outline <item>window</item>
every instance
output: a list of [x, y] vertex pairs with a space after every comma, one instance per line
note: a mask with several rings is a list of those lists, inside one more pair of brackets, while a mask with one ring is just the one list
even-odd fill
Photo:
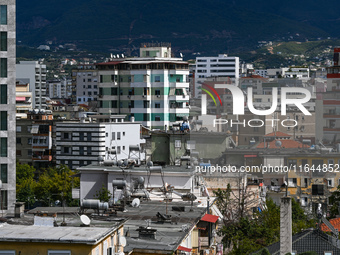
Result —
[[63, 149], [63, 153], [67, 154], [70, 153], [70, 148], [68, 147], [64, 147]]
[[292, 167], [297, 165], [297, 160], [288, 160], [288, 167], [291, 167], [292, 165]]
[[16, 143], [19, 144], [21, 144], [21, 138], [19, 137], [16, 138]]
[[20, 150], [16, 150], [16, 156], [22, 156], [22, 151]]
[[48, 255], [71, 255], [71, 251], [63, 250], [49, 250], [48, 253]]
[[160, 108], [160, 103], [155, 103], [155, 108]]
[[0, 157], [7, 157], [7, 139], [6, 137], [4, 138], [0, 138]]
[[7, 51], [7, 32], [0, 32], [0, 51]]
[[296, 187], [297, 185], [297, 179], [295, 178], [288, 178], [288, 187]]
[[160, 95], [160, 90], [158, 89], [156, 90], [155, 91], [155, 95]]
[[328, 162], [328, 166], [331, 166], [329, 165], [334, 166], [334, 160], [333, 159], [329, 159]]
[[21, 126], [16, 126], [16, 132], [21, 132]]
[[5, 84], [1, 84], [0, 87], [0, 104], [7, 104], [7, 85]]
[[333, 255], [333, 252], [331, 251], [326, 251], [325, 250], [324, 255]]
[[155, 121], [161, 121], [161, 120], [160, 116], [155, 116]]
[[115, 140], [115, 132], [112, 132], [112, 139], [110, 140]]
[[175, 140], [175, 148], [181, 148], [181, 140]]
[[7, 5], [1, 5], [0, 8], [0, 25], [7, 25]]
[[121, 147], [119, 146], [117, 146], [117, 154], [121, 154]]
[[7, 130], [7, 111], [0, 111], [0, 130], [4, 131]]
[[15, 251], [9, 250], [0, 250], [0, 255], [15, 255]]
[[155, 76], [155, 82], [160, 82], [160, 76]]
[[117, 140], [120, 140], [121, 138], [121, 133], [119, 132], [117, 132]]
[[[1, 190], [1, 202], [0, 209], [5, 210], [9, 209], [7, 208], [8, 204], [8, 194], [7, 190]], [[5, 254], [7, 253], [2, 253]], [[11, 254], [10, 252], [9, 254]]]
[[7, 174], [8, 172], [8, 168], [7, 164], [1, 164], [0, 167], [1, 175], [1, 179], [2, 183], [6, 183], [8, 182], [8, 178]]
[[149, 108], [150, 107], [149, 102], [149, 101], [144, 100], [143, 103], [144, 108]]
[[125, 132], [122, 132], [123, 136], [125, 136]]

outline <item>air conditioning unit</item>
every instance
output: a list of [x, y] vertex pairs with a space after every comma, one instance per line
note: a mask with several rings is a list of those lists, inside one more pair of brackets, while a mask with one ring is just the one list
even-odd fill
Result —
[[143, 95], [143, 98], [147, 97], [145, 96], [147, 95]]
[[160, 95], [157, 95], [158, 98], [160, 98]]

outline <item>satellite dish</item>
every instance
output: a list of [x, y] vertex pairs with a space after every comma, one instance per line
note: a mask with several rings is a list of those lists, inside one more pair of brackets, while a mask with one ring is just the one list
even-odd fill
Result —
[[124, 58], [124, 54], [121, 54], [122, 58]]
[[132, 207], [139, 207], [140, 205], [140, 200], [138, 198], [134, 198], [136, 199], [133, 199], [132, 204], [131, 202]]
[[117, 54], [117, 58], [119, 58], [119, 54]]
[[85, 215], [81, 215], [80, 218], [81, 222], [85, 225], [90, 225], [91, 220], [90, 219], [89, 217]]
[[183, 58], [183, 54], [181, 53], [180, 52], [180, 57]]
[[123, 165], [123, 161], [122, 160], [118, 160], [117, 163], [118, 166], [122, 166]]
[[153, 162], [152, 161], [148, 161], [147, 164], [148, 168], [149, 167], [153, 166]]
[[126, 245], [126, 238], [124, 236], [120, 236], [119, 239], [119, 245], [121, 245], [123, 247], [127, 246]]
[[278, 140], [275, 142], [275, 146], [281, 148], [282, 144], [282, 142]]

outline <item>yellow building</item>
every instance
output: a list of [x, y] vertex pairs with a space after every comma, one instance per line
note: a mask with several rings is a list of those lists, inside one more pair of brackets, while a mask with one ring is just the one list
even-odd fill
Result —
[[288, 178], [288, 190], [291, 196], [299, 200], [302, 206], [308, 206], [312, 202], [326, 202], [326, 198], [330, 196], [331, 192], [335, 191], [340, 183], [340, 153], [315, 153], [301, 153], [287, 157], [287, 164], [292, 169], [289, 173]]
[[123, 246], [119, 244], [119, 240], [123, 235], [123, 222], [116, 227], [111, 228], [93, 227], [54, 227], [30, 225], [30, 226], [4, 224], [0, 226], [0, 254], [11, 254], [15, 255], [22, 254], [59, 255], [105, 255], [107, 254], [123, 252]]

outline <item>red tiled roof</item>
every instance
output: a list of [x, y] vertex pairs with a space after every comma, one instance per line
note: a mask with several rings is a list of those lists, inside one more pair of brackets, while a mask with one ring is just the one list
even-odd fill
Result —
[[291, 135], [284, 133], [280, 131], [276, 131], [276, 132], [269, 133], [264, 136], [266, 137], [291, 137]]
[[217, 216], [209, 214], [205, 214], [201, 219], [201, 221], [211, 222], [212, 223], [216, 223], [217, 219], [218, 221], [219, 216]]
[[[333, 226], [336, 229], [340, 230], [340, 218], [333, 218], [335, 219], [330, 219], [329, 221]], [[325, 232], [329, 232], [331, 231], [323, 222], [320, 226], [321, 230]]]
[[271, 142], [266, 142], [266, 147], [262, 141], [256, 148], [265, 148], [274, 149], [278, 149], [280, 148], [275, 145], [276, 141], [281, 141], [281, 148], [308, 148], [309, 146], [298, 141], [287, 139], [276, 139], [278, 140], [269, 141]]

